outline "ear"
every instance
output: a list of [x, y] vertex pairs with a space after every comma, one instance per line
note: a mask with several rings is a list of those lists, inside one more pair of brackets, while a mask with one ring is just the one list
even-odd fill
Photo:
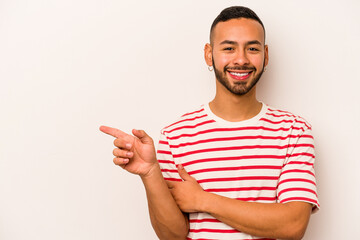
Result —
[[265, 63], [264, 61], [264, 67], [268, 65], [269, 57], [268, 49], [268, 45], [265, 45], [264, 51], [265, 57], [264, 55], [264, 59]]
[[208, 43], [207, 43], [204, 48], [204, 55], [205, 61], [208, 66], [212, 66], [213, 65], [212, 58], [213, 60], [212, 55], [212, 46]]

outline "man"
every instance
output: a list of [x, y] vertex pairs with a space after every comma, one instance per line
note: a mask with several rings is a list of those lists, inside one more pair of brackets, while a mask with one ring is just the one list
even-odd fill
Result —
[[114, 128], [102, 126], [100, 130], [115, 137], [114, 163], [128, 171], [140, 176], [145, 186], [153, 228], [160, 239], [301, 239], [304, 235], [311, 212], [318, 208], [314, 170], [314, 148], [311, 128], [305, 120], [290, 113], [267, 106], [256, 99], [256, 84], [268, 63], [268, 47], [265, 43], [265, 30], [261, 21], [253, 11], [244, 7], [231, 7], [223, 10], [213, 23], [210, 33], [210, 43], [205, 46], [205, 60], [210, 69], [214, 69], [216, 80], [216, 95], [212, 101], [191, 112], [185, 114], [177, 121], [161, 130], [157, 159], [152, 139], [143, 130], [132, 130], [134, 137]]

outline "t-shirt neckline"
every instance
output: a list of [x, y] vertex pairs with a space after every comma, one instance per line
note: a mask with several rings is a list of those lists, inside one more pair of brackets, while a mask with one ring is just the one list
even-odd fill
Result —
[[224, 119], [219, 117], [212, 112], [209, 106], [209, 103], [204, 104], [204, 108], [205, 112], [208, 116], [219, 124], [219, 125], [227, 127], [235, 127], [247, 125], [252, 124], [256, 124], [260, 118], [262, 118], [265, 114], [268, 108], [267, 105], [262, 102], [262, 107], [259, 113], [253, 117], [249, 119], [241, 121], [234, 122], [228, 121]]

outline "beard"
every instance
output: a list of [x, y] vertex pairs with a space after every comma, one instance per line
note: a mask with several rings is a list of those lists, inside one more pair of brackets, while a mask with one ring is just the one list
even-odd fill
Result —
[[[229, 67], [225, 66], [223, 70], [224, 71], [217, 69], [215, 64], [213, 60], [213, 66], [216, 78], [227, 90], [234, 94], [239, 96], [244, 95], [250, 91], [256, 84], [258, 82], [264, 71], [264, 69], [265, 61], [262, 68], [260, 72], [256, 74], [257, 70], [255, 67], [240, 66], [234, 67]], [[226, 74], [228, 70], [249, 70], [253, 72], [251, 73], [256, 73], [254, 77], [248, 81], [238, 81], [233, 83], [233, 86], [230, 82], [227, 75]]]

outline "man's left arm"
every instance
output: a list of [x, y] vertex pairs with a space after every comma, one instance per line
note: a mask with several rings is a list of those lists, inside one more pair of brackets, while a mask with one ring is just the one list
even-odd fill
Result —
[[222, 222], [238, 230], [254, 236], [270, 238], [287, 239], [301, 239], [305, 232], [309, 219], [311, 213], [312, 205], [306, 202], [297, 201], [285, 203], [267, 203], [247, 202], [225, 197], [204, 191], [194, 178], [189, 175], [183, 167], [179, 164], [178, 169], [180, 175], [184, 181], [182, 182], [168, 182], [168, 185], [175, 200], [183, 212], [207, 212]]

